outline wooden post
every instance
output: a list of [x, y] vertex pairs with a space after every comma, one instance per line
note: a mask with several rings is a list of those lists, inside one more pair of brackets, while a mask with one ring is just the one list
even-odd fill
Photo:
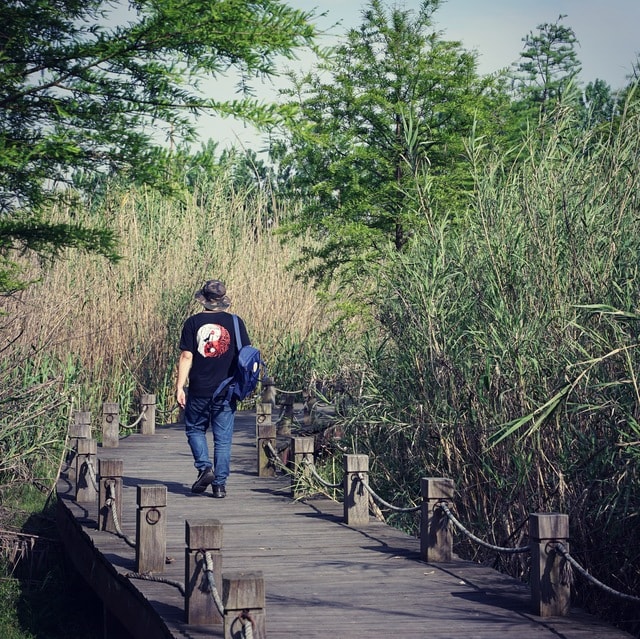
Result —
[[77, 443], [79, 439], [91, 439], [91, 415], [89, 411], [74, 411], [74, 420], [69, 427], [69, 450], [66, 457], [67, 471], [67, 477], [70, 482], [76, 482], [76, 468], [75, 460], [77, 453]]
[[105, 402], [104, 401], [103, 406], [102, 446], [105, 448], [113, 448], [119, 446], [119, 406], [117, 403]]
[[257, 442], [256, 446], [257, 452], [257, 471], [258, 477], [273, 477], [276, 473], [276, 468], [275, 463], [271, 462], [271, 458], [265, 447], [270, 446], [274, 451], [276, 448], [276, 425], [272, 424], [269, 416], [269, 421], [264, 423], [257, 423]]
[[[261, 571], [254, 572], [242, 572], [223, 574], [224, 629], [224, 639], [234, 639], [238, 637], [251, 636], [255, 639], [266, 639], [266, 620], [264, 579]], [[251, 635], [242, 631], [245, 624], [251, 624]]]
[[141, 408], [142, 412], [141, 427], [141, 434], [146, 435], [154, 435], [156, 426], [156, 394], [143, 394], [141, 398]]
[[420, 556], [423, 561], [430, 562], [451, 562], [453, 539], [450, 522], [445, 513], [437, 506], [438, 502], [444, 502], [450, 507], [454, 493], [454, 484], [452, 479], [444, 478], [421, 478], [421, 489], [422, 499], [420, 537], [421, 547]]
[[270, 403], [258, 402], [256, 405], [256, 437], [258, 434], [258, 430], [259, 426], [272, 423], [272, 404]]
[[292, 395], [288, 394], [284, 396], [282, 404], [282, 415], [278, 422], [277, 435], [291, 435], [291, 428], [293, 421], [293, 413], [294, 415], [293, 407], [294, 401]]
[[92, 439], [78, 439], [75, 470], [76, 482], [76, 495], [75, 500], [82, 503], [95, 502], [97, 498], [98, 490], [95, 463], [97, 456], [97, 442]]
[[70, 438], [79, 438], [86, 439], [91, 438], [91, 416], [90, 411], [74, 411], [74, 420], [70, 427]]
[[568, 515], [557, 513], [540, 513], [529, 515], [530, 529], [529, 533], [531, 549], [531, 590], [533, 613], [541, 617], [564, 616], [569, 615], [570, 605], [570, 576], [566, 560], [554, 549], [555, 543], [560, 542], [568, 552], [569, 522]]
[[166, 557], [166, 517], [167, 489], [165, 485], [157, 484], [153, 485], [137, 485], [137, 501], [138, 507], [136, 515], [136, 572], [164, 572]]
[[[114, 459], [102, 459], [98, 461], [99, 473], [98, 519], [98, 529], [114, 533], [118, 532], [113, 517], [113, 507], [115, 509], [118, 522], [122, 521], [122, 487], [123, 461]], [[115, 502], [110, 506], [106, 501], [111, 497]]]
[[369, 463], [369, 459], [367, 455], [355, 455], [345, 455], [343, 459], [343, 467], [344, 471], [343, 482], [344, 496], [343, 511], [344, 522], [348, 525], [354, 526], [365, 525], [369, 523], [369, 494], [362, 484], [368, 484]]
[[304, 479], [311, 474], [311, 469], [306, 462], [307, 460], [313, 462], [314, 446], [314, 437], [292, 437], [291, 440], [293, 471], [291, 478], [291, 492], [294, 499], [303, 496], [306, 492], [304, 485]]
[[185, 609], [186, 623], [195, 625], [222, 624], [223, 619], [210, 591], [207, 576], [205, 572], [206, 564], [203, 552], [206, 551], [211, 556], [213, 577], [215, 586], [218, 590], [222, 583], [222, 547], [223, 527], [219, 520], [211, 519], [201, 521], [185, 522], [186, 547], [185, 552]]

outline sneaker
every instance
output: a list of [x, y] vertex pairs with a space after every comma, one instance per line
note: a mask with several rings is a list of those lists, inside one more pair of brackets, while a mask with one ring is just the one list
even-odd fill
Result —
[[226, 497], [226, 489], [224, 485], [212, 485], [212, 490], [214, 499], [215, 498], [222, 498]]
[[191, 492], [196, 493], [201, 493], [205, 491], [208, 485], [212, 483], [214, 479], [214, 475], [211, 467], [206, 468], [206, 469], [199, 471], [198, 477], [194, 483], [191, 488]]

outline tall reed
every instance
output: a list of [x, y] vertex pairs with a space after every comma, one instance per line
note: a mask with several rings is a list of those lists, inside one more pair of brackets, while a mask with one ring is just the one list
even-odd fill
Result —
[[[283, 243], [277, 233], [280, 216], [294, 214], [285, 207], [279, 208], [268, 191], [242, 192], [235, 188], [231, 175], [222, 172], [171, 199], [156, 192], [114, 185], [103, 197], [87, 203], [80, 215], [61, 204], [49, 213], [52, 221], [105, 222], [120, 233], [122, 259], [114, 265], [94, 256], [72, 252], [48, 268], [25, 261], [25, 269], [39, 281], [13, 297], [4, 299], [0, 327], [4, 348], [0, 362], [0, 414], [3, 461], [0, 467], [0, 486], [14, 482], [44, 454], [51, 440], [61, 449], [72, 410], [85, 409], [99, 416], [103, 401], [118, 402], [125, 424], [137, 417], [139, 395], [149, 392], [157, 394], [160, 410], [175, 410], [174, 385], [181, 325], [188, 315], [201, 308], [193, 295], [207, 278], [223, 278], [233, 302], [231, 310], [244, 316], [253, 342], [260, 348], [279, 384], [302, 383], [302, 376], [284, 372], [296, 369], [296, 362], [288, 360], [304, 350], [314, 353], [316, 336], [327, 321], [326, 308], [317, 304], [315, 293], [297, 280], [287, 267], [298, 249], [294, 242]], [[307, 376], [313, 365], [308, 362], [299, 370]], [[49, 475], [54, 474], [58, 464], [50, 459]]]
[[[415, 499], [421, 476], [451, 476], [456, 482], [458, 515], [476, 532], [498, 545], [517, 544], [526, 538], [528, 513], [559, 510], [570, 514], [572, 550], [579, 561], [604, 582], [629, 593], [640, 592], [640, 548], [629, 540], [640, 538], [640, 454], [638, 417], [640, 413], [640, 324], [637, 257], [640, 252], [640, 114], [631, 110], [616, 129], [609, 132], [580, 132], [570, 110], [559, 109], [543, 143], [533, 134], [515, 157], [511, 154], [498, 155], [472, 140], [469, 150], [475, 173], [476, 187], [465, 222], [432, 219], [431, 230], [405, 255], [392, 255], [379, 276], [378, 317], [384, 346], [371, 357], [361, 404], [350, 418], [350, 436], [372, 456], [373, 475], [390, 498]], [[638, 630], [637, 610], [578, 580], [574, 588], [580, 602]], [[522, 558], [500, 559], [463, 539], [458, 550], [467, 556], [505, 566], [515, 574], [526, 575], [528, 567]], [[414, 529], [418, 522], [404, 518], [400, 525]]]

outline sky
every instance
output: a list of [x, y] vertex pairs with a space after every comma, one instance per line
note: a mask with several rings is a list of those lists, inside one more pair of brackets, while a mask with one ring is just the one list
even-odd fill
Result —
[[[564, 25], [572, 28], [578, 40], [577, 53], [582, 65], [581, 81], [585, 84], [599, 77], [609, 83], [614, 90], [622, 87], [640, 53], [640, 0], [445, 0], [434, 16], [434, 25], [447, 40], [458, 40], [466, 50], [477, 50], [480, 74], [491, 73], [518, 61], [524, 38], [541, 24], [555, 22], [561, 14], [566, 16], [563, 20]], [[320, 44], [334, 44], [349, 28], [358, 27], [367, 2], [358, 0], [286, 0], [286, 4], [301, 10], [328, 14], [316, 22], [322, 31], [329, 31]], [[204, 141], [211, 137], [222, 146], [237, 145], [256, 148], [260, 140], [252, 128], [230, 119], [202, 118], [199, 127]], [[216, 92], [234, 97], [234, 80], [227, 78], [216, 82]], [[254, 85], [260, 99], [275, 100], [276, 89], [259, 83]], [[414, 11], [420, 6], [420, 0], [387, 0], [387, 4]], [[304, 67], [312, 64], [312, 58], [301, 58], [298, 64]]]

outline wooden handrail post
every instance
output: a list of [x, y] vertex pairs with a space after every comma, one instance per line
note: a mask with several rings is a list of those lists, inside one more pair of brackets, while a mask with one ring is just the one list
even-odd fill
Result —
[[541, 617], [564, 616], [569, 615], [570, 605], [570, 579], [567, 569], [566, 561], [562, 555], [555, 550], [555, 543], [561, 543], [568, 552], [569, 548], [569, 515], [557, 513], [538, 513], [529, 515], [530, 528], [529, 532], [531, 549], [531, 590], [533, 613]]
[[272, 424], [269, 416], [269, 422], [256, 423], [257, 433], [257, 440], [256, 444], [257, 454], [257, 471], [258, 477], [273, 477], [276, 473], [276, 468], [275, 464], [271, 462], [271, 458], [267, 451], [269, 445], [274, 451], [276, 448], [276, 425]]
[[277, 432], [278, 435], [285, 435], [287, 436], [291, 434], [291, 425], [292, 427], [294, 413], [293, 408], [294, 400], [292, 395], [288, 394], [284, 396], [282, 403], [282, 415], [278, 423]]
[[222, 547], [223, 527], [219, 520], [211, 519], [199, 521], [185, 521], [185, 609], [186, 623], [195, 625], [214, 624], [222, 624], [223, 618], [218, 609], [211, 593], [205, 571], [206, 567], [204, 552], [208, 553], [211, 557], [213, 578], [217, 590], [222, 584]]
[[369, 494], [362, 484], [368, 484], [369, 478], [369, 459], [367, 455], [358, 454], [344, 455], [343, 462], [344, 473], [343, 478], [344, 499], [343, 510], [344, 522], [348, 525], [356, 526], [369, 524]]
[[452, 479], [446, 478], [421, 478], [421, 492], [422, 498], [420, 534], [421, 548], [420, 556], [423, 561], [430, 562], [446, 562], [451, 561], [453, 540], [449, 519], [443, 511], [436, 506], [440, 502], [444, 502], [450, 507], [454, 493], [454, 483]]
[[[224, 639], [234, 639], [238, 637], [251, 636], [255, 639], [266, 639], [266, 620], [264, 579], [261, 571], [243, 573], [242, 572], [223, 574], [224, 632]], [[243, 630], [243, 624], [251, 624], [252, 635], [247, 635]]]
[[311, 470], [309, 466], [306, 462], [308, 461], [313, 462], [315, 442], [314, 437], [292, 437], [291, 442], [293, 469], [293, 473], [291, 477], [291, 494], [294, 499], [301, 497], [307, 492], [305, 489], [305, 479], [311, 474]]
[[89, 411], [74, 411], [74, 421], [69, 426], [69, 449], [66, 456], [67, 474], [68, 481], [76, 482], [75, 461], [77, 453], [77, 445], [79, 439], [91, 439], [91, 415]]
[[95, 463], [97, 456], [97, 442], [92, 439], [79, 439], [77, 445], [77, 451], [75, 463], [76, 489], [75, 501], [81, 503], [96, 502], [98, 491]]
[[256, 437], [258, 434], [258, 430], [260, 425], [272, 423], [272, 403], [258, 402], [256, 405]]
[[80, 438], [87, 439], [91, 437], [91, 415], [90, 411], [75, 411], [73, 423], [70, 426], [70, 438]]
[[119, 446], [119, 407], [118, 403], [104, 402], [103, 407], [102, 436], [102, 446], [105, 448], [114, 448]]
[[166, 519], [167, 489], [165, 485], [157, 484], [150, 485], [137, 485], [136, 539], [136, 572], [164, 572], [166, 560]]
[[[98, 529], [109, 532], [116, 533], [117, 529], [114, 521], [112, 509], [115, 508], [117, 520], [122, 522], [122, 489], [123, 461], [114, 459], [101, 459], [98, 461], [99, 477], [98, 516]], [[110, 506], [106, 501], [111, 497], [115, 502]]]
[[143, 394], [141, 397], [141, 409], [142, 413], [141, 424], [141, 434], [146, 435], [154, 435], [156, 427], [156, 394]]

